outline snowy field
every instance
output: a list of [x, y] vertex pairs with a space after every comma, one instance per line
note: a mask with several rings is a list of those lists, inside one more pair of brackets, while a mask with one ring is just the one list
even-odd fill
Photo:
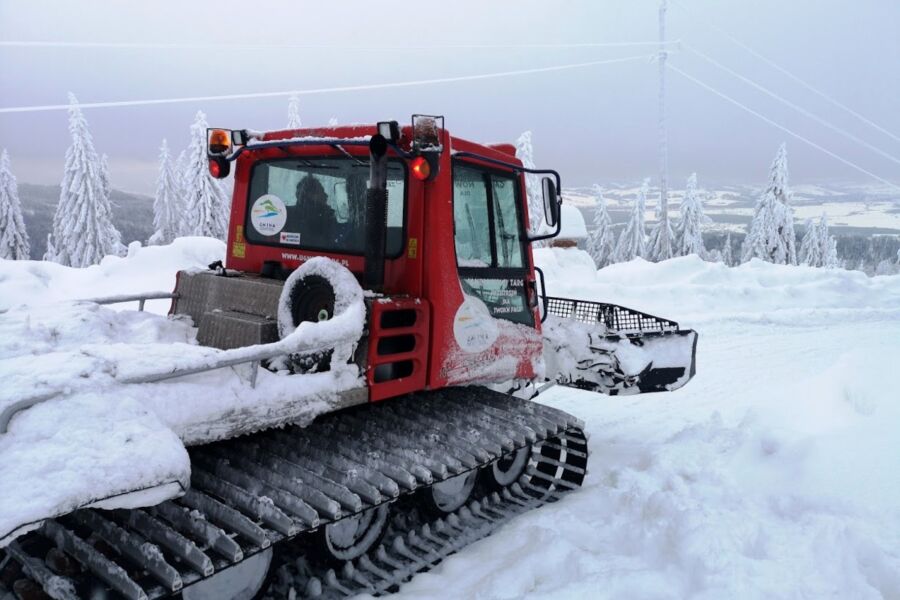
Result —
[[557, 387], [544, 400], [586, 420], [592, 455], [584, 488], [558, 503], [522, 517], [402, 588], [400, 598], [771, 598], [900, 598], [900, 400], [896, 375], [900, 362], [900, 277], [870, 277], [854, 272], [754, 264], [732, 269], [686, 257], [659, 264], [636, 262], [611, 267], [596, 274], [584, 254], [574, 250], [540, 250], [536, 255], [552, 293], [614, 302], [676, 319], [700, 332], [697, 377], [683, 389], [671, 394], [610, 398]]
[[[732, 269], [686, 257], [655, 265], [638, 260], [596, 272], [586, 253], [557, 249], [536, 251], [552, 294], [613, 302], [674, 319], [700, 332], [697, 377], [683, 389], [671, 394], [611, 398], [563, 388], [552, 389], [541, 399], [586, 420], [592, 456], [584, 488], [560, 502], [521, 517], [404, 586], [398, 598], [900, 598], [900, 401], [896, 373], [900, 364], [900, 276], [870, 278], [857, 272], [776, 266], [756, 262]], [[108, 258], [99, 266], [77, 271], [54, 264], [0, 261], [0, 310], [9, 309], [5, 322], [25, 305], [46, 320], [67, 315], [44, 306], [73, 298], [173, 288], [175, 269], [204, 266], [222, 252], [221, 243], [193, 238], [167, 248], [132, 249], [129, 259]], [[74, 326], [24, 340], [8, 328], [3, 341], [7, 357], [42, 352], [45, 344], [78, 348], [80, 330]], [[108, 317], [106, 337], [82, 343], [116, 340], [118, 321]], [[167, 301], [149, 307], [165, 314]]]

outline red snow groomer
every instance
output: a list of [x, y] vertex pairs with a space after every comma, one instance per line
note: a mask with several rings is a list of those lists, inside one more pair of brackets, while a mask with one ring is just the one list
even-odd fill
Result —
[[[209, 129], [209, 173], [220, 179], [235, 171], [226, 260], [204, 272], [179, 272], [171, 313], [192, 318], [200, 344], [223, 349], [221, 365], [251, 361], [254, 368], [280, 372], [302, 386], [307, 377], [355, 366], [358, 383], [322, 396], [330, 408], [307, 427], [283, 426], [298, 419], [289, 409], [230, 415], [211, 443], [191, 439], [192, 483], [183, 496], [149, 508], [122, 510], [109, 520], [100, 509], [82, 509], [16, 541], [6, 557], [34, 587], [53, 598], [62, 577], [79, 598], [103, 589], [126, 597], [245, 598], [286, 595], [288, 584], [302, 595], [329, 597], [385, 592], [521, 512], [556, 499], [583, 483], [589, 449], [578, 418], [528, 399], [552, 382], [611, 395], [675, 390], [694, 376], [697, 334], [670, 321], [611, 304], [548, 296], [530, 244], [559, 234], [560, 177], [554, 170], [524, 169], [510, 144], [482, 145], [451, 136], [440, 117], [414, 115], [410, 127], [396, 123], [258, 133], [245, 130]], [[545, 232], [529, 232], [525, 174], [542, 176]]]

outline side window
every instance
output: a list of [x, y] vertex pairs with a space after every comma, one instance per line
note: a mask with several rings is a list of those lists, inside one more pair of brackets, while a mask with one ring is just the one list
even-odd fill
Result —
[[494, 230], [497, 253], [497, 266], [503, 268], [523, 268], [522, 241], [520, 237], [520, 228], [518, 223], [515, 190], [515, 179], [502, 176], [491, 175], [491, 180], [495, 226]]
[[455, 241], [458, 264], [464, 267], [492, 267], [492, 259], [489, 218], [488, 213], [488, 194], [483, 173], [477, 170], [463, 167], [456, 167], [453, 174], [454, 198]]

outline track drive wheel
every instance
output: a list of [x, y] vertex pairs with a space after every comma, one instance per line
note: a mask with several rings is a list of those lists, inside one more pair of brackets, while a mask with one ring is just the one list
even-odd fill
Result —
[[216, 573], [210, 577], [187, 587], [181, 593], [181, 600], [257, 600], [265, 594], [269, 588], [276, 570], [273, 566], [273, 551], [271, 547], [250, 557], [231, 567]]
[[527, 467], [532, 451], [532, 447], [528, 445], [505, 454], [481, 471], [481, 483], [491, 491], [498, 491], [517, 482]]
[[454, 512], [468, 502], [472, 496], [478, 479], [478, 470], [472, 470], [436, 483], [425, 490], [425, 508], [434, 515], [441, 516]]
[[327, 564], [338, 565], [344, 562], [357, 559], [377, 546], [385, 535], [388, 525], [389, 504], [385, 503], [332, 523], [327, 524], [318, 531], [314, 540], [314, 557]]

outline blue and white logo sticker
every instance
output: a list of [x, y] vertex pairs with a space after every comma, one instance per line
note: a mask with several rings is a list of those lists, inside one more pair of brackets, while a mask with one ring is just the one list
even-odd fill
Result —
[[254, 203], [251, 209], [251, 225], [260, 235], [269, 236], [275, 235], [282, 231], [286, 223], [287, 213], [286, 207], [283, 201], [278, 197], [272, 194], [266, 194], [257, 199]]

